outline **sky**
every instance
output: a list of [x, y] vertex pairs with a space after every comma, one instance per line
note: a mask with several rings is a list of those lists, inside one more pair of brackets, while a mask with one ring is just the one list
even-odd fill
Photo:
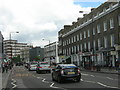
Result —
[[[0, 30], [3, 35], [4, 39], [5, 40], [9, 39], [10, 34], [11, 32], [11, 38], [17, 40], [18, 40], [18, 42], [31, 44], [34, 46], [38, 46], [45, 47], [43, 46], [49, 44], [49, 39], [50, 41], [51, 42], [58, 41], [58, 31], [60, 31], [64, 26], [65, 25], [71, 25], [73, 21], [77, 21], [77, 17], [82, 17], [84, 15], [78, 12], [80, 11], [84, 11], [87, 13], [91, 11], [89, 10], [93, 7], [97, 7], [101, 4], [107, 0], [0, 0]], [[17, 31], [20, 33], [15, 33]], [[44, 37], [44, 41], [42, 40]]]

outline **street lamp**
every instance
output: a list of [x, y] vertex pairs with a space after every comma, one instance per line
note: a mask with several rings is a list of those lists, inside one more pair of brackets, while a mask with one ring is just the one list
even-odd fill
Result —
[[[43, 40], [49, 41], [49, 52], [48, 50], [49, 54], [49, 60], [50, 58], [50, 40], [44, 39], [44, 38], [41, 40], [45, 41]], [[50, 61], [50, 67], [51, 65], [51, 59]]]
[[14, 33], [20, 33], [18, 31], [16, 32], [10, 32], [10, 37], [9, 37], [11, 50], [11, 59], [12, 57], [12, 47], [11, 42], [12, 38], [11, 40], [11, 34]]

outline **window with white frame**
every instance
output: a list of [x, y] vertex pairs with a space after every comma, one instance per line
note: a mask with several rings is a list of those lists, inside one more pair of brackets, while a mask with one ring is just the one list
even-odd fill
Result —
[[107, 48], [107, 37], [104, 37], [104, 47]]
[[68, 47], [67, 49], [67, 56], [69, 54]]
[[76, 53], [76, 46], [74, 46], [74, 53]]
[[71, 48], [69, 48], [69, 54], [71, 54]]
[[88, 49], [90, 52], [90, 42], [88, 42]]
[[114, 28], [114, 22], [112, 17], [110, 20], [110, 29]]
[[94, 49], [94, 51], [96, 47], [96, 43], [94, 39], [93, 43], [94, 47], [93, 45]]
[[64, 45], [64, 40], [63, 42], [63, 47]]
[[87, 48], [86, 43], [84, 43], [84, 48], [86, 51]]
[[93, 35], [95, 35], [95, 28], [93, 28]]
[[120, 27], [120, 13], [118, 16], [118, 23]]
[[73, 44], [73, 37], [71, 39]]
[[77, 35], [77, 41], [79, 41], [79, 35]]
[[84, 30], [84, 38], [86, 38], [86, 32]]
[[113, 47], [115, 43], [114, 34], [110, 35], [111, 47]]
[[90, 30], [88, 30], [88, 37], [90, 37]]
[[82, 40], [82, 33], [80, 33], [80, 40]]
[[104, 31], [107, 31], [107, 21], [104, 21], [103, 26], [104, 27]]
[[98, 24], [97, 27], [97, 33], [100, 33], [100, 24]]
[[98, 46], [99, 50], [101, 46], [101, 42], [99, 38], [98, 40]]
[[77, 50], [79, 53], [79, 45], [77, 45]]
[[82, 43], [80, 46], [80, 50], [82, 51]]
[[72, 47], [72, 54], [73, 52], [73, 45]]

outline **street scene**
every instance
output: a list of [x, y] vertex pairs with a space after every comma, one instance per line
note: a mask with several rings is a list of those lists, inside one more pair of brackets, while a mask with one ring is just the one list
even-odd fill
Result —
[[10, 90], [17, 89], [15, 90], [26, 89], [58, 89], [63, 90], [86, 89], [120, 89], [120, 0], [4, 0], [0, 6], [0, 90]]
[[82, 75], [80, 82], [66, 81], [62, 83], [59, 83], [55, 81], [52, 81], [51, 73], [44, 73], [38, 74], [34, 71], [30, 71], [28, 70], [23, 66], [14, 66], [12, 71], [9, 76], [7, 86], [7, 88], [50, 88], [57, 89], [55, 88], [59, 89], [68, 90], [71, 88], [112, 88], [116, 89], [120, 88], [118, 86], [118, 74], [104, 73], [89, 72], [85, 71], [81, 71], [81, 75]]

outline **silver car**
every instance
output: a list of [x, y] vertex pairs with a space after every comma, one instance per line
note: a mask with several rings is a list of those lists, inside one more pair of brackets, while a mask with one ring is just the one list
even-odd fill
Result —
[[51, 68], [49, 64], [46, 62], [41, 62], [37, 64], [36, 73], [40, 73], [44, 71], [44, 72], [48, 73], [46, 72], [50, 73], [51, 72]]
[[31, 64], [29, 64], [29, 66], [28, 70], [31, 71], [35, 71], [37, 67], [37, 64], [35, 63]]

